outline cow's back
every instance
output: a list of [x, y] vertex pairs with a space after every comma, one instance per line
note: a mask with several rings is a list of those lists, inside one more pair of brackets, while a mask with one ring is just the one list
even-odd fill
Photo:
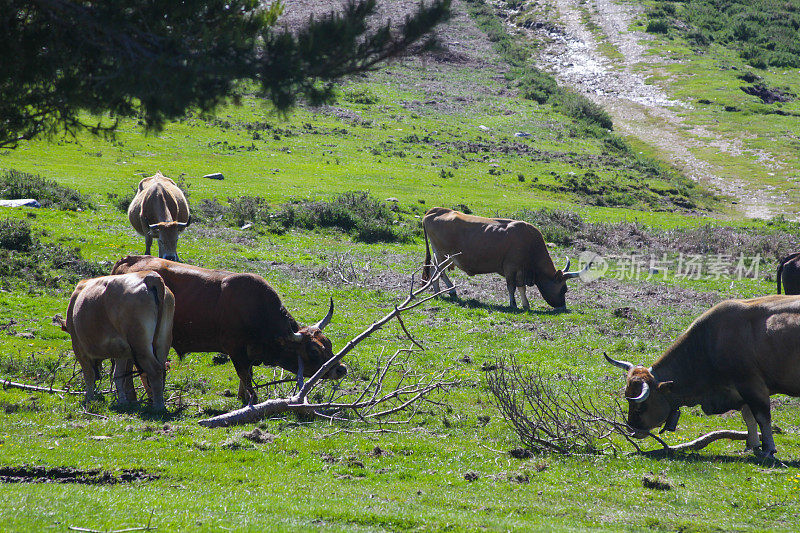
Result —
[[138, 186], [137, 193], [128, 208], [128, 215], [130, 223], [139, 234], [146, 235], [148, 225], [162, 222], [178, 222], [187, 223], [189, 219], [188, 203], [183, 193], [173, 180], [158, 173], [155, 175], [141, 180]]
[[108, 276], [81, 281], [73, 294], [68, 310], [67, 327], [73, 341], [76, 351], [91, 359], [126, 358], [131, 356], [130, 343], [131, 339], [153, 339], [159, 318], [159, 305], [143, 278], [149, 274], [143, 273], [121, 276]]
[[423, 219], [424, 228], [433, 246], [440, 255], [454, 256], [454, 263], [469, 275], [492, 273], [507, 275], [512, 272], [525, 272], [525, 278], [534, 279], [534, 270], [551, 277], [555, 271], [541, 233], [533, 226], [527, 222], [510, 219], [495, 219], [475, 216], [444, 208], [433, 208], [428, 211]]
[[172, 345], [179, 354], [202, 351], [212, 351], [229, 352], [233, 345], [263, 342], [264, 338], [286, 335], [292, 327], [296, 332], [297, 326], [282, 306], [279, 295], [258, 275], [207, 269], [148, 256], [128, 256], [117, 262], [113, 269], [114, 273], [133, 272], [145, 270], [153, 270], [159, 273], [175, 298]]
[[[757, 387], [765, 386], [771, 394], [779, 393], [800, 396], [800, 296], [773, 295], [743, 300], [728, 300], [717, 305], [698, 318], [680, 340], [695, 352], [695, 357], [707, 358], [702, 367], [696, 367], [692, 372], [713, 376], [714, 380], [736, 384], [750, 384]], [[689, 370], [694, 367], [687, 361], [684, 367]]]

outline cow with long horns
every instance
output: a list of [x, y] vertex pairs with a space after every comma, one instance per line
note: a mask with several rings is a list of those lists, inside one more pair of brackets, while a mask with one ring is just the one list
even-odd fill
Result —
[[664, 424], [663, 431], [676, 429], [681, 406], [700, 405], [706, 414], [721, 414], [731, 410], [741, 410], [748, 431], [747, 448], [756, 448], [759, 443], [758, 428], [761, 432], [762, 453], [773, 455], [776, 449], [772, 433], [769, 397], [774, 394], [800, 396], [800, 296], [766, 296], [744, 300], [727, 300], [713, 307], [695, 320], [650, 368], [606, 357], [608, 362], [627, 371], [625, 395], [629, 402], [628, 423], [636, 438], [643, 438], [654, 428]]
[[[296, 374], [301, 383], [303, 376], [310, 377], [333, 356], [331, 341], [323, 334], [323, 329], [331, 320], [334, 308], [332, 299], [327, 315], [314, 325], [301, 327], [284, 307], [278, 294], [263, 278], [254, 274], [212, 270], [148, 256], [128, 256], [117, 262], [112, 269], [114, 274], [151, 270], [159, 273], [175, 297], [172, 346], [179, 355], [194, 352], [222, 352], [229, 356], [240, 379], [239, 397], [244, 404], [255, 403], [258, 399], [252, 383], [252, 366], [259, 364], [281, 367]], [[348, 372], [342, 364], [329, 371], [325, 378], [339, 379]]]
[[[515, 291], [519, 290], [523, 308], [530, 308], [525, 287], [536, 285], [545, 301], [554, 308], [565, 308], [566, 280], [576, 278], [589, 269], [590, 263], [582, 271], [569, 272], [569, 259], [563, 271], [556, 269], [540, 231], [531, 224], [520, 220], [486, 218], [466, 214], [451, 209], [436, 207], [429, 210], [423, 218], [423, 227], [426, 240], [426, 256], [423, 271], [423, 280], [429, 280], [431, 267], [452, 256], [454, 265], [469, 275], [496, 273], [502, 275], [506, 281], [510, 307], [516, 308]], [[455, 298], [456, 292], [454, 286], [446, 274], [442, 273], [441, 278], [449, 289], [449, 294]], [[434, 285], [434, 291], [439, 292], [438, 280]]]

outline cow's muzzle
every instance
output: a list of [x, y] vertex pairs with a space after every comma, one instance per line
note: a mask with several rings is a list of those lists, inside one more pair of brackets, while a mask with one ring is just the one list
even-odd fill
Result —
[[343, 364], [333, 368], [325, 375], [326, 379], [331, 379], [338, 380], [346, 376], [348, 372], [347, 368]]

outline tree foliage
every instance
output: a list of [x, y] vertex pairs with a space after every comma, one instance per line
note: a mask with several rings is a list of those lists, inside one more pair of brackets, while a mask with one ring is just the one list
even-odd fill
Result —
[[[448, 18], [450, 0], [431, 0], [395, 27], [389, 21], [372, 28], [367, 21], [375, 12], [376, 0], [348, 0], [342, 9], [316, 20], [310, 19], [295, 33], [277, 26], [284, 6], [278, 1], [265, 8], [258, 0], [117, 0], [113, 2], [86, 0], [0, 0], [0, 58], [0, 146], [15, 145], [19, 140], [66, 131], [72, 133], [84, 128], [95, 133], [114, 130], [118, 118], [140, 116], [148, 129], [159, 130], [167, 120], [183, 115], [189, 109], [209, 111], [232, 96], [239, 81], [254, 81], [279, 110], [289, 109], [302, 96], [317, 104], [332, 99], [332, 82], [346, 75], [369, 70], [382, 61], [406, 52], [410, 46], [424, 40], [436, 24]], [[90, 124], [85, 121], [85, 111], [96, 117]]]

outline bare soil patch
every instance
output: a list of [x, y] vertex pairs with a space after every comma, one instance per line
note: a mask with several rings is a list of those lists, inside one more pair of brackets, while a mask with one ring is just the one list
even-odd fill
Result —
[[96, 469], [83, 470], [69, 467], [49, 467], [21, 465], [23, 466], [12, 466], [0, 467], [0, 482], [5, 483], [70, 483], [92, 485], [108, 485], [141, 481], [149, 481], [159, 479], [159, 475], [148, 473], [143, 470], [123, 470], [117, 474], [107, 471]]

